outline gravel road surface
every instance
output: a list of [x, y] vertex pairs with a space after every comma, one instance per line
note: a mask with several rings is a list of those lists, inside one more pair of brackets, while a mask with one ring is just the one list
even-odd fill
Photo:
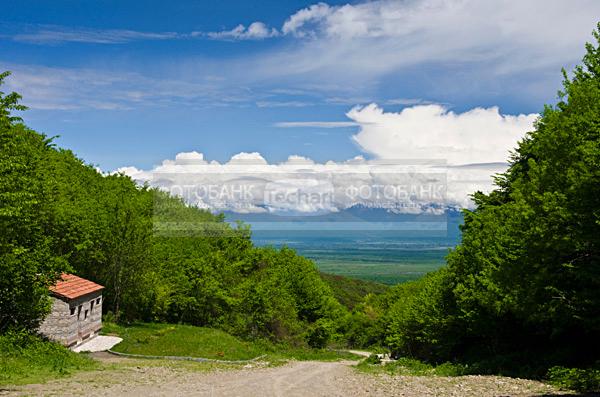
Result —
[[557, 390], [547, 385], [534, 381], [491, 376], [431, 377], [374, 375], [359, 373], [352, 366], [355, 362], [341, 362], [293, 361], [279, 367], [264, 367], [254, 364], [234, 369], [218, 369], [210, 371], [195, 370], [189, 365], [183, 366], [179, 363], [160, 363], [150, 360], [137, 361], [134, 365], [119, 365], [128, 360], [109, 357], [106, 352], [102, 358], [109, 369], [80, 373], [44, 384], [20, 386], [0, 390], [0, 396], [42, 395], [47, 396], [141, 396], [145, 397], [164, 396], [360, 396], [368, 395], [395, 396], [536, 396], [560, 394]]

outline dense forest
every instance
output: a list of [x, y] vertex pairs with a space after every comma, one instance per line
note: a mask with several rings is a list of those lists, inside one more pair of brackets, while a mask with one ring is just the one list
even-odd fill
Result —
[[[475, 210], [465, 212], [461, 244], [449, 253], [446, 266], [424, 278], [367, 295], [357, 303], [355, 291], [344, 306], [336, 298], [344, 297], [344, 291], [334, 291], [321, 277], [314, 263], [287, 249], [253, 247], [247, 226], [230, 227], [220, 216], [192, 207], [149, 186], [138, 186], [125, 175], [101, 173], [68, 151], [55, 146], [51, 138], [27, 128], [14, 112], [25, 110], [15, 93], [0, 95], [0, 333], [17, 328], [34, 330], [49, 308], [47, 289], [63, 272], [73, 272], [106, 286], [104, 312], [118, 322], [147, 321], [182, 323], [219, 328], [235, 335], [323, 347], [332, 341], [358, 347], [379, 346], [390, 349], [394, 356], [408, 356], [435, 363], [451, 361], [471, 364], [474, 372], [528, 373], [537, 376], [552, 365], [592, 366], [600, 355], [600, 175], [600, 32], [594, 32], [596, 44], [587, 44], [583, 63], [565, 77], [557, 104], [545, 107], [533, 131], [527, 134], [512, 153], [508, 170], [495, 178], [496, 189], [488, 194], [474, 193]], [[190, 229], [156, 230], [156, 224], [196, 225]], [[9, 75], [0, 74], [0, 83]]]
[[353, 337], [361, 343], [383, 343], [397, 356], [410, 356], [431, 362], [462, 361], [477, 366], [483, 371], [534, 374], [556, 364], [571, 366], [600, 364], [600, 268], [600, 23], [594, 34], [595, 44], [587, 44], [583, 64], [576, 67], [570, 78], [563, 70], [564, 81], [555, 106], [546, 106], [532, 131], [524, 137], [512, 154], [508, 170], [495, 178], [496, 188], [488, 194], [477, 192], [473, 196], [477, 209], [465, 212], [461, 244], [447, 256], [447, 266], [417, 281], [398, 285], [382, 296], [368, 298], [362, 309], [364, 330]]
[[[11, 113], [23, 109], [18, 103], [19, 96], [15, 93], [0, 96], [0, 284], [0, 332], [15, 327], [34, 329], [49, 308], [48, 288], [62, 272], [73, 272], [106, 286], [104, 310], [118, 321], [150, 321], [177, 322], [221, 328], [238, 335], [323, 344], [333, 326], [345, 312], [319, 274], [313, 263], [287, 249], [256, 248], [251, 244], [249, 230], [242, 226], [233, 229], [219, 216], [186, 205], [180, 200], [157, 190], [137, 185], [128, 177], [116, 174], [104, 175], [69, 151], [55, 147], [51, 139], [28, 128]], [[183, 219], [189, 230], [156, 230], [155, 226], [169, 222], [175, 224]]]

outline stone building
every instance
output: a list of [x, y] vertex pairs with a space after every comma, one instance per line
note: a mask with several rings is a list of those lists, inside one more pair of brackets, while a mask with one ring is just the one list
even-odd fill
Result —
[[73, 347], [96, 336], [102, 326], [102, 291], [104, 287], [91, 281], [69, 274], [63, 274], [61, 278], [50, 290], [53, 303], [51, 313], [44, 319], [38, 331], [49, 338], [66, 346]]

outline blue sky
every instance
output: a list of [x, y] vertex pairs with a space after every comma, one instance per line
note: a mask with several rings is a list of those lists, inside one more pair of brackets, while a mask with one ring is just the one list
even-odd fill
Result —
[[[525, 1], [426, 0], [317, 3], [302, 1], [26, 1], [5, 1], [0, 19], [0, 69], [13, 71], [7, 87], [21, 92], [30, 109], [23, 116], [29, 126], [48, 135], [60, 135], [58, 143], [106, 171], [128, 166], [146, 170], [182, 152], [200, 151], [206, 159], [225, 162], [239, 152], [259, 152], [269, 163], [283, 162], [291, 155], [301, 155], [320, 163], [345, 160], [360, 155], [370, 158], [390, 156], [397, 150], [402, 156], [429, 151], [430, 157], [448, 156], [455, 164], [502, 160], [535, 113], [554, 99], [561, 80], [560, 69], [578, 62], [600, 14], [600, 2], [594, 0], [562, 1]], [[518, 131], [503, 136], [501, 127], [508, 124]], [[522, 115], [519, 122], [504, 117]], [[489, 112], [468, 113], [478, 107]]]

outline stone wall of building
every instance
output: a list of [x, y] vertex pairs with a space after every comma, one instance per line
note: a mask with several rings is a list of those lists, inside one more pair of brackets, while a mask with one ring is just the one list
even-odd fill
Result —
[[102, 326], [102, 295], [100, 291], [98, 292], [84, 296], [71, 301], [70, 303], [72, 307], [76, 307], [75, 316], [77, 318], [78, 342], [80, 342], [96, 335]]
[[53, 302], [51, 313], [44, 319], [38, 331], [50, 339], [67, 346], [71, 346], [76, 345], [87, 339], [96, 335], [101, 328], [102, 304], [102, 296], [100, 290], [99, 292], [90, 294], [71, 300], [56, 297], [52, 297]]
[[69, 303], [57, 298], [52, 297], [52, 308], [50, 314], [44, 319], [38, 331], [50, 339], [63, 344], [68, 345], [68, 342], [77, 339], [77, 325], [76, 316], [70, 315], [70, 307]]

